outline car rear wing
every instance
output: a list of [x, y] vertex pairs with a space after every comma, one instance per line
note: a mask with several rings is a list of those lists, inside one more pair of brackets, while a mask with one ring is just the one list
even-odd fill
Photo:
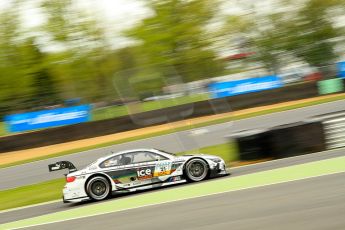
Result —
[[66, 169], [68, 169], [70, 174], [71, 173], [77, 171], [77, 168], [73, 165], [74, 164], [68, 161], [60, 161], [53, 164], [50, 164], [48, 165], [49, 171], [50, 172]]

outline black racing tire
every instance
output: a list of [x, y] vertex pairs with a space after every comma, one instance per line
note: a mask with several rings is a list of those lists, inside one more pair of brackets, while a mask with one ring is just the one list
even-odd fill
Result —
[[109, 197], [109, 196], [111, 192], [111, 186], [109, 182], [105, 177], [101, 176], [95, 176], [88, 181], [86, 187], [86, 191], [89, 197], [93, 200], [100, 201], [98, 200], [103, 200]]
[[196, 182], [201, 181], [208, 178], [209, 172], [209, 167], [206, 161], [203, 160], [198, 158], [196, 158], [189, 160], [186, 164], [185, 169], [185, 173], [186, 179], [190, 182]]

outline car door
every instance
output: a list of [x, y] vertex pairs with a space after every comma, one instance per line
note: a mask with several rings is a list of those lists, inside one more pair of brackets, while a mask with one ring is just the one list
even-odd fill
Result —
[[171, 170], [172, 162], [169, 158], [157, 153], [149, 151], [139, 151], [131, 153], [132, 158], [133, 168], [136, 168], [137, 176], [137, 180], [145, 184], [150, 183], [156, 183], [161, 181], [162, 177], [166, 176], [171, 174]]
[[148, 151], [134, 151], [132, 152], [124, 153], [110, 158], [101, 163], [100, 167], [105, 169], [104, 173], [111, 177], [115, 184], [116, 190], [127, 189], [138, 187], [150, 184], [159, 182], [159, 177], [168, 175], [171, 168], [171, 160], [168, 158], [156, 153]]
[[118, 154], [120, 155], [113, 156], [107, 159], [100, 164], [99, 167], [102, 168], [102, 172], [108, 175], [113, 181], [115, 185], [115, 189], [117, 190], [126, 189], [132, 186], [132, 182], [136, 180], [136, 173], [135, 169], [132, 168], [132, 165], [131, 158], [126, 157], [125, 154]]

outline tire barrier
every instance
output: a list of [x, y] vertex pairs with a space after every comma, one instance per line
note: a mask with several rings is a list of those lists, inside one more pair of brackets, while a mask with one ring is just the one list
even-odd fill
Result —
[[322, 122], [318, 121], [319, 122], [303, 122], [285, 125], [274, 128], [270, 131], [270, 139], [269, 143], [271, 144], [270, 148], [271, 152], [273, 158], [277, 159], [295, 156], [317, 152], [324, 151], [326, 150], [326, 144], [324, 131]]
[[269, 158], [271, 157], [271, 153], [269, 149], [268, 149], [270, 145], [266, 142], [270, 139], [267, 138], [268, 134], [268, 130], [261, 130], [257, 129], [259, 130], [251, 130], [239, 132], [230, 136], [229, 136], [232, 142], [234, 139], [236, 143], [239, 151], [239, 159], [242, 161], [249, 161], [262, 159]]
[[240, 132], [230, 136], [229, 137], [237, 143], [239, 151], [239, 159], [244, 161], [253, 160], [258, 160], [268, 158], [278, 159], [322, 151], [326, 150], [326, 141], [324, 133], [323, 123], [319, 121], [316, 122], [312, 121], [310, 122], [301, 122], [279, 126], [266, 130], [256, 130]]
[[315, 117], [314, 119], [322, 120], [322, 124], [323, 123], [327, 149], [333, 149], [338, 148], [345, 147], [345, 111], [341, 111], [343, 112], [340, 112], [328, 114], [321, 116]]

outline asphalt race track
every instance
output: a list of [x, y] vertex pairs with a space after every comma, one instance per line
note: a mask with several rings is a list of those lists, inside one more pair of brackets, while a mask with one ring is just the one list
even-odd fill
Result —
[[[299, 199], [303, 199], [304, 196], [310, 195], [309, 190], [314, 192], [314, 189], [309, 188], [310, 184], [303, 185], [307, 181], [315, 179], [309, 179], [302, 182], [295, 182], [297, 183], [302, 183], [303, 186], [293, 186], [287, 189], [283, 186], [281, 190], [279, 189], [266, 192], [265, 188], [258, 188], [260, 192], [252, 192], [257, 189], [252, 189], [235, 192], [230, 192], [232, 196], [224, 194], [226, 198], [219, 198], [223, 196], [210, 196], [203, 198], [197, 198], [181, 202], [176, 202], [166, 205], [159, 206], [153, 206], [165, 215], [161, 218], [169, 218], [164, 214], [172, 213], [164, 208], [170, 207], [178, 209], [176, 212], [181, 213], [180, 207], [186, 206], [185, 208], [195, 215], [199, 215], [197, 210], [201, 210], [205, 207], [200, 205], [207, 205], [207, 201], [209, 198], [209, 202], [208, 206], [212, 207], [213, 211], [210, 211], [211, 217], [208, 217], [209, 221], [214, 221], [212, 212], [220, 212], [219, 216], [225, 209], [229, 210], [226, 213], [237, 216], [236, 212], [241, 212], [237, 215], [245, 215], [245, 211], [248, 206], [253, 205], [252, 200], [258, 203], [265, 200], [261, 197], [264, 196], [267, 200], [271, 195], [273, 199], [277, 197], [276, 193], [289, 194], [285, 196], [281, 195], [277, 201], [263, 203], [262, 206], [266, 208], [266, 204], [273, 206], [267, 210], [275, 209], [274, 205], [279, 206], [281, 202], [286, 202], [288, 206], [290, 201], [295, 201], [289, 197], [297, 195], [297, 191], [303, 193]], [[343, 156], [345, 156], [341, 150], [324, 152], [323, 152], [296, 157], [272, 161], [230, 169], [231, 175], [230, 177], [234, 177], [268, 170], [300, 164]], [[94, 204], [94, 202], [89, 202], [81, 204], [63, 204], [62, 201], [31, 207], [0, 213], [0, 224], [47, 214], [85, 206], [90, 204]], [[323, 188], [323, 184], [328, 182], [324, 181], [320, 184], [314, 184], [318, 186], [322, 189], [317, 188], [318, 192], [324, 196], [328, 194], [332, 195], [336, 191], [345, 199], [345, 182], [344, 177], [345, 175], [341, 174], [341, 177], [336, 179], [334, 183], [342, 183], [342, 186], [328, 185]], [[115, 197], [110, 200], [125, 198], [131, 196], [136, 196], [145, 193], [169, 189], [169, 186], [165, 188], [157, 189], [153, 191], [148, 191], [137, 194], [131, 194], [123, 195], [119, 197]], [[221, 199], [224, 199], [230, 202], [219, 206], [224, 208], [217, 210], [217, 205], [213, 204], [221, 201]], [[160, 218], [156, 218], [154, 214], [155, 212], [148, 208], [148, 210], [144, 212], [150, 212], [155, 220], [161, 220]], [[121, 223], [124, 224], [131, 220], [121, 217]], [[251, 214], [263, 214], [257, 210], [261, 207], [259, 206], [254, 208], [258, 213], [254, 212]], [[243, 207], [239, 207], [235, 209], [233, 204], [240, 204], [245, 206]], [[135, 213], [130, 216], [135, 219], [143, 217], [138, 215], [137, 217]], [[114, 217], [112, 224], [118, 223], [115, 220], [120, 217]], [[122, 215], [128, 212], [119, 212], [120, 213], [110, 215]], [[58, 226], [64, 229], [71, 229], [67, 226]], [[308, 198], [320, 199], [315, 195]], [[337, 202], [343, 208], [345, 208], [342, 202]], [[275, 185], [271, 188], [279, 188], [280, 185]], [[326, 203], [322, 203], [324, 206], [329, 201], [322, 200]], [[189, 206], [193, 204], [197, 205], [194, 208]], [[78, 224], [76, 224], [84, 227], [89, 225]], [[177, 186], [189, 186], [189, 184], [185, 184]], [[132, 221], [133, 225], [133, 230], [136, 222]], [[250, 196], [251, 196], [249, 204], [247, 203]], [[129, 212], [137, 212], [138, 209]], [[188, 211], [184, 211], [185, 215], [187, 215]], [[328, 189], [333, 192], [324, 191]], [[124, 228], [118, 228], [121, 229], [127, 229], [125, 225]], [[239, 200], [236, 201], [237, 194]], [[304, 209], [304, 205], [299, 207]], [[208, 213], [207, 209], [203, 211]], [[170, 218], [175, 219], [173, 215]], [[227, 220], [224, 215], [224, 221]], [[203, 219], [200, 215], [198, 218]], [[291, 183], [283, 183], [287, 185]], [[141, 210], [147, 208], [139, 208]], [[178, 216], [176, 220], [180, 220]], [[58, 227], [54, 225], [54, 229]], [[234, 229], [242, 229], [237, 227]], [[208, 183], [206, 181], [201, 183]], [[175, 185], [170, 188], [176, 187]], [[96, 218], [95, 216], [90, 219]], [[220, 181], [223, 178], [219, 178]], [[201, 200], [199, 205], [199, 199]], [[181, 204], [182, 202], [182, 206], [177, 204]], [[193, 221], [193, 217], [190, 221]], [[306, 201], [311, 201], [307, 199]], [[126, 219], [127, 221], [122, 221]], [[149, 229], [145, 227], [144, 229]]]
[[221, 124], [209, 126], [204, 128], [200, 128], [201, 132], [184, 131], [176, 133], [125, 143], [104, 148], [87, 151], [69, 155], [40, 161], [12, 167], [0, 169], [0, 190], [2, 190], [49, 180], [61, 177], [61, 172], [48, 173], [47, 164], [62, 160], [68, 160], [72, 162], [79, 168], [85, 166], [100, 157], [108, 154], [112, 151], [118, 151], [127, 149], [142, 148], [158, 148], [173, 152], [178, 152], [208, 146], [225, 143], [229, 140], [225, 137], [237, 131], [250, 129], [265, 128], [305, 120], [313, 116], [344, 110], [345, 106], [345, 100], [342, 100], [304, 108], [282, 112]]
[[345, 197], [345, 173], [331, 175], [251, 189], [192, 199], [170, 203], [134, 209], [126, 211], [67, 221], [33, 227], [28, 229], [99, 229], [122, 229], [126, 230], [149, 229], [163, 229], [167, 230], [180, 229], [196, 229], [200, 230], [221, 229], [246, 229], [285, 230], [297, 229], [306, 230], [340, 230], [345, 228], [345, 207], [344, 203]]
[[165, 204], [146, 207], [92, 217], [68, 221], [36, 227], [31, 229], [91, 229], [97, 228], [135, 229], [156, 229], [164, 227], [166, 229], [176, 229], [176, 225], [181, 229], [287, 229], [343, 229], [345, 222], [343, 215], [345, 208], [343, 201], [345, 197], [345, 173], [337, 174], [307, 179], [240, 191], [230, 192], [219, 195], [213, 195], [201, 198], [197, 198]]

